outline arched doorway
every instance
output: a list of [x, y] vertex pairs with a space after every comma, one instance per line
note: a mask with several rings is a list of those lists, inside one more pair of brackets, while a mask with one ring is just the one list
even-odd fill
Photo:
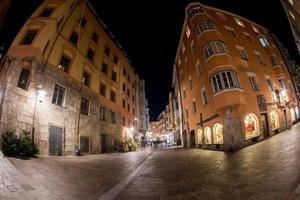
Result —
[[257, 137], [259, 134], [260, 136], [259, 127], [258, 119], [254, 113], [250, 113], [246, 115], [244, 119], [245, 134], [245, 138], [248, 139], [255, 137]]
[[197, 132], [197, 134], [198, 144], [202, 144], [203, 142], [203, 133], [202, 128], [199, 128]]
[[205, 142], [207, 144], [212, 144], [212, 138], [211, 131], [210, 127], [206, 127], [204, 130]]
[[270, 126], [272, 131], [276, 130], [280, 128], [279, 117], [278, 113], [276, 112], [278, 111], [272, 110], [269, 115], [270, 115]]
[[217, 144], [223, 144], [223, 127], [220, 123], [216, 123], [213, 128], [214, 139], [214, 143]]
[[295, 113], [295, 109], [293, 108], [291, 108], [290, 111], [291, 116], [291, 120], [293, 123], [296, 119]]

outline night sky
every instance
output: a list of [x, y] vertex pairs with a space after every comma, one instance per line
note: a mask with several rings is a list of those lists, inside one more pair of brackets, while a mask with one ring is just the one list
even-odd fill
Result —
[[[184, 19], [184, 9], [191, 0], [161, 1], [163, 0], [139, 1], [109, 0], [104, 1], [94, 0], [90, 0], [94, 8], [127, 53], [131, 62], [136, 71], [146, 82], [146, 94], [149, 104], [151, 120], [154, 120], [165, 107], [168, 100], [168, 94], [171, 90], [172, 72], [173, 65]], [[288, 22], [282, 6], [279, 0], [266, 1], [262, 0], [200, 0], [201, 3], [229, 11], [235, 13], [251, 20], [265, 27], [278, 36], [288, 49], [293, 59], [300, 61]], [[12, 4], [9, 10], [8, 16], [3, 28], [0, 33], [0, 41], [8, 47], [15, 36], [27, 18], [43, 0], [12, 0]]]

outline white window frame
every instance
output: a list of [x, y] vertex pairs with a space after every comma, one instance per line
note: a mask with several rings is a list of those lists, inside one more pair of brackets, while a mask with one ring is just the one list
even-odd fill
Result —
[[220, 40], [214, 40], [216, 41], [211, 41], [207, 43], [203, 46], [203, 51], [204, 59], [206, 60], [210, 58], [210, 57], [214, 55], [218, 55], [227, 54], [227, 48], [224, 42]]
[[211, 82], [211, 86], [214, 94], [216, 94], [224, 90], [235, 88], [240, 88], [240, 85], [237, 77], [236, 72], [235, 72], [231, 70], [226, 70], [228, 71], [220, 71], [216, 73], [210, 77]]
[[196, 31], [197, 35], [200, 35], [202, 32], [210, 30], [216, 30], [216, 26], [215, 23], [209, 20], [201, 20], [203, 21], [199, 21], [195, 26], [195, 33]]
[[260, 90], [258, 82], [256, 76], [256, 74], [248, 72], [247, 75], [248, 73], [248, 78], [252, 89], [254, 90], [252, 91], [258, 91]]

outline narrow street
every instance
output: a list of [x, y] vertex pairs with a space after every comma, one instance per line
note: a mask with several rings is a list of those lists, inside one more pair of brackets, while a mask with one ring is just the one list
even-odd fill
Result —
[[[135, 152], [119, 154], [107, 154], [76, 157], [41, 157], [36, 159], [24, 160], [13, 158], [8, 159], [19, 169], [32, 187], [27, 188], [28, 192], [40, 199], [107, 199], [111, 198], [120, 199], [179, 199], [256, 199], [300, 199], [300, 124], [296, 124], [293, 128], [257, 144], [247, 147], [236, 153], [227, 153], [194, 149], [154, 149], [148, 149]], [[36, 187], [44, 188], [39, 192], [38, 190], [30, 191]], [[111, 191], [115, 191], [113, 197], [109, 195]]]

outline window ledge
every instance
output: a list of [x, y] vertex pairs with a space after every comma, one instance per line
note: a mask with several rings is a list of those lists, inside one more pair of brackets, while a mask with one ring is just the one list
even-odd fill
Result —
[[230, 92], [235, 91], [244, 92], [244, 90], [240, 88], [230, 88], [228, 89], [224, 89], [221, 91], [213, 95], [213, 97], [215, 97], [221, 94], [226, 92]]
[[202, 31], [198, 36], [197, 34], [197, 38], [199, 41], [199, 38], [203, 35], [205, 34], [203, 33], [211, 32], [215, 32], [221, 35], [222, 37], [223, 35], [216, 29], [210, 29]]
[[215, 54], [211, 56], [205, 60], [205, 64], [210, 60], [215, 57], [218, 56], [226, 56], [230, 58], [232, 58], [232, 56], [231, 56], [227, 53], [223, 53], [219, 54]]

